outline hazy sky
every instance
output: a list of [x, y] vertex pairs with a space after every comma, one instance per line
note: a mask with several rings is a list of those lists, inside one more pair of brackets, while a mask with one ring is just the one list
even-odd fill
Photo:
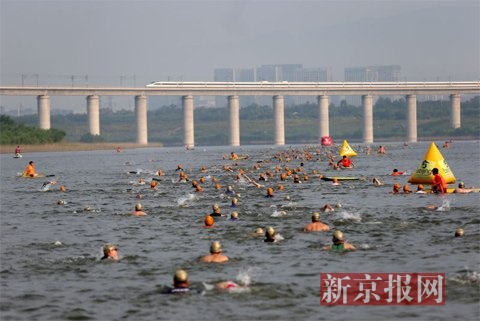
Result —
[[36, 84], [37, 77], [40, 84], [58, 84], [71, 85], [73, 74], [75, 86], [85, 85], [87, 74], [89, 83], [116, 86], [121, 84], [142, 86], [152, 81], [161, 80], [212, 81], [214, 68], [229, 67], [251, 68], [266, 64], [300, 63], [307, 67], [331, 67], [335, 81], [343, 81], [344, 67], [392, 64], [401, 65], [406, 80], [480, 80], [480, 0], [408, 1], [347, 1], [337, 0], [297, 1], [134, 1], [42, 1], [0, 0], [0, 85], [21, 84], [23, 74], [25, 84]]

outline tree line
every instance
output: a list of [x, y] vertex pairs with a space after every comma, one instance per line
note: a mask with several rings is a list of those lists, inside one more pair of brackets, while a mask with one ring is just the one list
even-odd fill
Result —
[[[469, 100], [462, 102], [461, 109], [462, 128], [453, 129], [450, 124], [451, 112], [450, 101], [417, 101], [417, 132], [419, 137], [480, 138], [480, 95]], [[134, 111], [128, 110], [115, 111], [105, 108], [100, 110], [101, 136], [89, 135], [88, 130], [88, 120], [86, 114], [51, 115], [51, 126], [59, 129], [67, 141], [97, 142], [101, 141], [118, 142], [136, 141], [136, 123]], [[381, 96], [373, 106], [374, 136], [376, 140], [403, 141], [407, 134], [407, 111], [405, 98], [394, 100]], [[148, 113], [148, 137], [150, 142], [159, 142], [166, 146], [183, 146], [183, 112], [181, 106], [169, 105], [167, 106], [150, 106]], [[240, 138], [242, 144], [271, 144], [274, 140], [273, 106], [253, 104], [240, 108]], [[313, 103], [285, 106], [285, 138], [287, 143], [318, 143], [318, 105]], [[217, 108], [195, 107], [195, 145], [229, 145], [228, 108]], [[332, 103], [329, 107], [330, 125], [330, 134], [334, 140], [348, 139], [361, 141], [363, 134], [363, 108], [347, 104], [342, 100], [338, 106]], [[17, 123], [34, 126], [37, 121], [37, 115], [29, 115], [16, 118]], [[30, 143], [37, 143], [39, 140], [32, 137]], [[24, 136], [17, 128], [16, 134]], [[58, 135], [50, 134], [59, 139]]]
[[37, 127], [25, 125], [21, 123], [17, 124], [13, 119], [5, 115], [0, 115], [0, 144], [43, 144], [60, 142], [65, 138], [66, 132], [62, 130], [53, 128], [48, 130], [41, 129]]

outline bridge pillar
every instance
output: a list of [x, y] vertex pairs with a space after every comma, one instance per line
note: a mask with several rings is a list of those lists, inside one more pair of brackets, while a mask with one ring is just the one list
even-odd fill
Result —
[[229, 137], [230, 141], [229, 142], [230, 146], [240, 146], [240, 142], [239, 109], [239, 99], [238, 95], [233, 95], [228, 97], [229, 113], [229, 123], [230, 133]]
[[38, 127], [42, 129], [50, 129], [50, 97], [47, 95], [38, 95], [37, 98], [38, 116], [39, 118]]
[[456, 94], [452, 94], [450, 95], [451, 109], [451, 127], [455, 129], [461, 127], [461, 116], [460, 99], [460, 95]]
[[193, 100], [193, 96], [187, 95], [182, 97], [183, 110], [184, 116], [184, 146], [187, 148], [194, 148], [194, 117]]
[[364, 120], [363, 137], [363, 143], [364, 143], [368, 144], [373, 143], [373, 109], [372, 96], [370, 95], [363, 95], [362, 97], [363, 115]]
[[99, 108], [99, 97], [96, 95], [90, 95], [88, 96], [87, 97], [87, 113], [88, 117], [89, 133], [92, 135], [100, 135], [100, 129]]
[[319, 117], [318, 121], [319, 131], [319, 142], [321, 142], [321, 138], [325, 136], [330, 136], [329, 131], [329, 99], [328, 95], [321, 95], [317, 97], [317, 98], [319, 110]]
[[137, 144], [148, 144], [148, 138], [147, 115], [147, 100], [146, 96], [142, 95], [137, 95], [139, 96], [135, 96], [135, 109], [137, 129]]
[[410, 142], [417, 142], [417, 110], [416, 95], [406, 95], [407, 111], [407, 141]]
[[285, 144], [285, 140], [284, 117], [284, 97], [280, 95], [277, 95], [273, 97], [273, 98], [275, 126], [275, 145], [280, 146], [286, 145]]

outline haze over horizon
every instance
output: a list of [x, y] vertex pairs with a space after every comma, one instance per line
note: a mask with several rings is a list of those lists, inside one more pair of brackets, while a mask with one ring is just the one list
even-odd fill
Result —
[[[153, 81], [213, 81], [214, 68], [253, 68], [268, 64], [301, 64], [305, 67], [331, 67], [334, 81], [343, 81], [345, 67], [400, 64], [405, 79], [410, 81], [463, 80], [480, 80], [480, 2], [475, 0], [405, 1], [216, 1], [25, 1], [0, 0], [0, 85], [38, 85], [94, 86], [142, 86]], [[26, 98], [0, 97], [2, 106], [13, 107]], [[28, 105], [36, 106], [35, 99], [27, 98]], [[82, 96], [77, 106], [86, 107]]]

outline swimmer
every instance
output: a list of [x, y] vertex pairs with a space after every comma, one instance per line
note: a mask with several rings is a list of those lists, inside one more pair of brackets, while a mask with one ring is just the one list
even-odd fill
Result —
[[59, 188], [60, 191], [62, 192], [66, 192], [66, 190], [65, 186], [61, 185]]
[[227, 186], [227, 191], [226, 189], [225, 194], [230, 195], [234, 195], [235, 193], [233, 190], [232, 186]]
[[231, 221], [235, 221], [239, 219], [239, 217], [238, 212], [234, 211], [231, 213], [230, 219]]
[[190, 284], [188, 279], [188, 275], [186, 271], [182, 269], [180, 269], [175, 272], [175, 274], [173, 278], [173, 288], [169, 288], [166, 292], [168, 294], [181, 294], [190, 293], [191, 289], [190, 288]]
[[405, 184], [403, 187], [403, 192], [406, 194], [412, 193], [412, 191], [410, 189], [408, 184]]
[[380, 145], [377, 151], [378, 154], [386, 154], [386, 150], [385, 147], [384, 147]]
[[228, 280], [229, 281], [223, 281], [216, 284], [215, 283], [215, 288], [218, 290], [224, 290], [237, 289], [247, 287], [238, 284], [232, 281]]
[[307, 232], [312, 232], [329, 231], [330, 229], [331, 228], [327, 225], [320, 222], [320, 215], [318, 212], [314, 212], [316, 213], [313, 213], [311, 218], [312, 222], [308, 224], [304, 227], [304, 231]]
[[56, 181], [52, 181], [48, 182], [44, 182], [40, 190], [43, 191], [49, 191], [51, 186], [57, 183]]
[[184, 182], [189, 181], [189, 179], [185, 172], [182, 170], [179, 175], [179, 179], [178, 182]]
[[107, 243], [109, 244], [105, 244], [103, 248], [103, 257], [100, 259], [103, 260], [115, 261], [119, 260], [118, 250], [116, 246], [113, 244]]
[[217, 205], [216, 203], [212, 205], [212, 209], [213, 211], [210, 215], [213, 217], [218, 216], [216, 217], [220, 216], [224, 216], [226, 215], [222, 214], [218, 204]]
[[426, 194], [426, 192], [424, 190], [424, 186], [423, 184], [419, 184], [418, 186], [417, 184], [417, 191], [414, 193], [419, 194]]
[[274, 197], [273, 192], [273, 187], [272, 189], [271, 187], [267, 189], [267, 194], [265, 196], [266, 198], [270, 198]]
[[138, 216], [143, 216], [148, 215], [143, 211], [143, 207], [141, 203], [137, 203], [135, 206], [135, 211], [131, 213], [133, 214], [131, 215]]
[[455, 237], [463, 237], [465, 233], [463, 228], [457, 228], [455, 232]]
[[57, 205], [65, 205], [65, 201], [61, 199], [57, 201]]
[[372, 181], [373, 183], [374, 184], [378, 186], [381, 186], [385, 184], [378, 179], [379, 178], [374, 177]]
[[198, 192], [202, 192], [203, 190], [203, 188], [199, 185], [197, 185], [196, 188], [196, 190], [194, 191]]
[[263, 228], [259, 227], [258, 226], [252, 234], [252, 236], [262, 236], [264, 235], [264, 231]]
[[206, 217], [205, 215], [204, 224], [206, 224], [202, 227], [205, 228], [213, 228], [214, 226], [214, 222], [215, 222], [213, 217], [211, 215], [207, 215]]
[[238, 199], [234, 197], [235, 198], [232, 198], [230, 207], [237, 207], [238, 205]]
[[333, 233], [332, 241], [332, 245], [325, 246], [323, 249], [326, 250], [339, 251], [354, 250], [356, 249], [353, 245], [346, 242], [342, 231], [338, 230]]
[[226, 262], [230, 259], [228, 257], [222, 254], [222, 250], [221, 245], [219, 241], [213, 241], [210, 247], [210, 255], [205, 256], [201, 258], [201, 262], [206, 263], [221, 263]]
[[473, 189], [465, 188], [465, 186], [464, 182], [460, 182], [458, 186], [459, 187], [454, 190], [454, 193], [470, 193], [474, 191]]
[[276, 242], [276, 240], [275, 238], [276, 232], [273, 227], [270, 226], [266, 229], [264, 242]]
[[392, 192], [393, 194], [397, 194], [400, 193], [400, 189], [401, 187], [399, 183], [395, 183], [393, 186]]
[[335, 210], [333, 206], [329, 204], [325, 204], [320, 210], [323, 212], [329, 213], [327, 212], [334, 212]]
[[391, 176], [400, 176], [404, 174], [404, 172], [397, 171], [399, 170], [395, 168], [395, 170], [394, 168], [391, 174]]
[[156, 189], [157, 181], [153, 180], [152, 180], [150, 184], [150, 188], [152, 189]]
[[341, 185], [338, 180], [337, 178], [333, 178], [333, 182], [332, 185], [336, 186]]
[[297, 174], [295, 174], [294, 177], [293, 183], [301, 184], [302, 182], [300, 179], [299, 175]]

